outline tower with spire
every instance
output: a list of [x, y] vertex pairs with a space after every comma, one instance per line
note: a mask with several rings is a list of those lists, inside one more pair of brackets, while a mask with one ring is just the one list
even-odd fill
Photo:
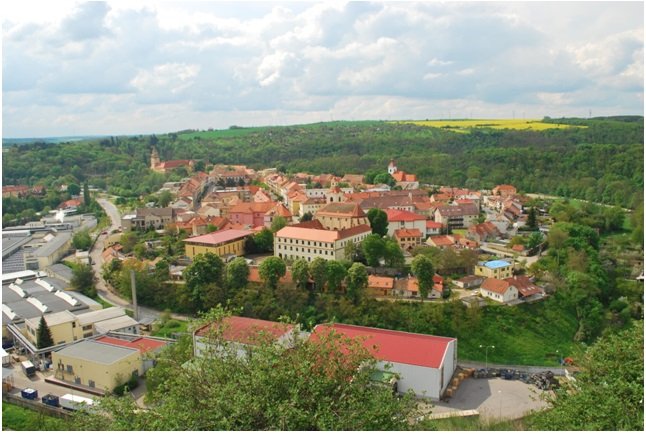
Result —
[[153, 147], [151, 153], [150, 161], [151, 160], [150, 167], [153, 171], [154, 170], [160, 165], [160, 158], [158, 152], [155, 147]]
[[388, 172], [391, 176], [395, 174], [397, 171], [397, 167], [394, 159], [391, 159], [389, 164], [388, 167]]

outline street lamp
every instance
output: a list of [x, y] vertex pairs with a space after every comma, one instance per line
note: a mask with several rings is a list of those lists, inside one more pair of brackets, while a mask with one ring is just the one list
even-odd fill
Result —
[[495, 349], [495, 346], [491, 345], [483, 346], [484, 345], [479, 345], [480, 348], [485, 348], [485, 369], [488, 370], [488, 348]]

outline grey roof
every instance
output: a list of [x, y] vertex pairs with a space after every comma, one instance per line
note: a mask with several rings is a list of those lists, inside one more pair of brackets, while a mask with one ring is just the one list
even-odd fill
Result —
[[24, 253], [22, 248], [20, 248], [12, 254], [5, 258], [4, 255], [4, 250], [3, 248], [2, 270], [2, 274], [11, 273], [25, 270]]
[[54, 264], [46, 268], [48, 270], [55, 274], [59, 277], [64, 281], [68, 283], [72, 280], [73, 273], [71, 268], [63, 264]]
[[139, 323], [132, 318], [126, 315], [122, 315], [122, 316], [101, 321], [95, 323], [94, 326], [98, 333], [106, 333], [110, 331], [117, 331], [129, 327], [137, 326]]
[[26, 231], [20, 231], [23, 232], [27, 232], [26, 234], [22, 233], [13, 233], [7, 234], [3, 233], [2, 240], [2, 257], [4, 262], [5, 258], [10, 255], [17, 250], [23, 245], [31, 240], [31, 235]]
[[50, 255], [62, 247], [63, 245], [71, 240], [72, 236], [71, 232], [59, 232], [52, 240], [37, 249], [33, 254], [36, 257], [46, 257]]
[[109, 307], [109, 308], [93, 311], [78, 316], [78, 320], [80, 325], [92, 324], [97, 322], [115, 318], [125, 315], [125, 309], [121, 307]]
[[479, 213], [478, 207], [474, 204], [461, 204], [463, 205], [451, 206], [441, 206], [436, 209], [441, 215], [446, 216], [453, 216], [474, 215], [478, 215]]
[[82, 341], [64, 348], [54, 353], [64, 356], [72, 357], [104, 365], [109, 365], [122, 359], [129, 356], [134, 353], [138, 353], [138, 349], [127, 348], [104, 344], [93, 341]]

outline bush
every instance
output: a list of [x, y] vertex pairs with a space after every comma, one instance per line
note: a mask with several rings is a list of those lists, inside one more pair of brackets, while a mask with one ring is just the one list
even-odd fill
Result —
[[129, 380], [125, 383], [118, 386], [113, 389], [113, 394], [117, 395], [118, 396], [123, 396], [125, 392], [130, 391], [137, 387], [138, 383], [138, 377], [133, 374]]

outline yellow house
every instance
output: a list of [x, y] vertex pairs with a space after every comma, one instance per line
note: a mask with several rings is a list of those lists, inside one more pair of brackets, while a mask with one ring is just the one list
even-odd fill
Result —
[[503, 260], [491, 260], [493, 261], [482, 262], [475, 266], [475, 275], [481, 276], [489, 278], [502, 279], [512, 277], [513, 273], [513, 263]]
[[204, 235], [185, 239], [185, 248], [186, 256], [192, 259], [197, 255], [209, 252], [213, 253], [219, 256], [224, 256], [231, 255], [240, 256], [244, 255], [244, 247], [245, 239], [253, 234], [253, 231], [231, 229], [227, 230], [218, 231]]
[[[75, 315], [66, 310], [65, 311], [49, 314], [44, 316], [45, 320], [51, 333], [54, 344], [68, 343], [82, 338], [82, 332]], [[41, 317], [38, 317], [25, 320], [25, 331], [24, 335], [35, 345], [37, 342], [37, 336]]]
[[100, 391], [106, 391], [110, 392], [116, 387], [128, 381], [134, 373], [137, 376], [141, 375], [143, 367], [140, 351], [133, 348], [126, 348], [88, 340], [76, 343], [58, 351], [52, 352], [52, 363], [56, 379], [96, 389]]

